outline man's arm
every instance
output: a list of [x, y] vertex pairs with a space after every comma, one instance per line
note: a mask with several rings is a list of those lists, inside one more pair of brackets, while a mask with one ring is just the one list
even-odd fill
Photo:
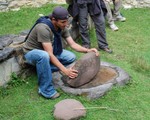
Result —
[[67, 41], [70, 46], [70, 47], [79, 52], [85, 52], [83, 53], [91, 52], [91, 51], [95, 52], [96, 56], [99, 56], [99, 51], [98, 53], [97, 49], [93, 48], [89, 49], [85, 48], [78, 44], [73, 40], [71, 36], [65, 39], [67, 40]]
[[42, 45], [45, 51], [49, 53], [47, 54], [49, 54], [51, 63], [52, 63], [57, 67], [66, 75], [71, 78], [73, 78], [77, 77], [78, 73], [77, 75], [77, 71], [71, 68], [67, 69], [67, 68], [62, 65], [64, 64], [60, 64], [62, 63], [57, 59], [53, 53], [53, 51], [52, 44], [47, 42], [48, 43], [42, 43]]

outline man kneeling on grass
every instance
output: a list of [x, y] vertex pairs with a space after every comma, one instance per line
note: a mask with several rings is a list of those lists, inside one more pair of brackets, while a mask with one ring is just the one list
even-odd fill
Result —
[[38, 92], [41, 95], [46, 98], [54, 99], [60, 96], [60, 95], [55, 89], [52, 83], [52, 72], [58, 71], [59, 70], [63, 72], [66, 75], [71, 78], [74, 78], [78, 76], [78, 71], [74, 69], [70, 68], [66, 68], [66, 65], [67, 66], [75, 61], [75, 55], [71, 52], [62, 48], [62, 42], [61, 37], [63, 37], [70, 46], [70, 47], [79, 52], [83, 52], [85, 53], [93, 51], [98, 57], [99, 53], [95, 48], [88, 49], [81, 46], [74, 41], [70, 35], [68, 30], [66, 27], [68, 24], [68, 11], [64, 8], [60, 6], [57, 7], [55, 7], [51, 15], [47, 16], [44, 16], [38, 19], [35, 24], [30, 31], [26, 38], [26, 41], [23, 47], [24, 55], [26, 62], [29, 64], [36, 66], [37, 73], [38, 77], [38, 83], [39, 87]]

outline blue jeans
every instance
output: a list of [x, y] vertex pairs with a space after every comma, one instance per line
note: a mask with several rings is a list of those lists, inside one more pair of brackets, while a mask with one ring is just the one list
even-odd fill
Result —
[[[32, 50], [25, 54], [25, 58], [28, 64], [30, 64], [34, 66], [36, 66], [36, 68], [38, 79], [39, 90], [38, 92], [43, 96], [47, 98], [50, 98], [57, 93], [57, 92], [54, 87], [52, 81], [52, 72], [54, 72], [60, 70], [57, 67], [50, 63], [50, 57], [48, 53], [46, 51], [42, 50], [41, 50], [36, 49]], [[59, 61], [65, 66], [66, 66], [74, 62], [76, 58], [76, 56], [71, 52], [66, 50], [62, 50], [64, 51], [59, 55], [56, 56]]]

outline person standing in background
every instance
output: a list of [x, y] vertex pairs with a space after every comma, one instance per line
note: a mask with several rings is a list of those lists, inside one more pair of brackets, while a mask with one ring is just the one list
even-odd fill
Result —
[[126, 18], [121, 15], [120, 10], [122, 6], [122, 0], [112, 0], [113, 4], [113, 9], [111, 9], [110, 0], [103, 0], [107, 9], [107, 15], [106, 15], [109, 26], [111, 30], [116, 31], [119, 29], [115, 24], [115, 21], [119, 21], [123, 22], [126, 21]]
[[106, 38], [105, 24], [105, 20], [101, 6], [100, 2], [102, 2], [99, 0], [66, 0], [66, 1], [69, 5], [68, 10], [70, 14], [73, 18], [75, 18], [78, 23], [79, 28], [79, 32], [81, 36], [82, 42], [82, 46], [86, 48], [90, 48], [91, 46], [90, 38], [89, 34], [88, 23], [88, 16], [89, 14], [93, 21], [94, 22], [95, 28], [98, 44], [98, 50], [102, 50], [109, 53], [112, 53], [112, 51], [108, 46], [108, 44]]

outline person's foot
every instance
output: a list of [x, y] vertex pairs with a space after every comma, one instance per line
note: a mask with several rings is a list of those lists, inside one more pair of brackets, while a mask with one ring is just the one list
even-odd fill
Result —
[[114, 20], [117, 21], [125, 22], [126, 20], [125, 16], [124, 18], [120, 13], [118, 16], [114, 17]]
[[57, 93], [50, 98], [51, 99], [55, 99], [61, 96], [59, 95], [61, 94]]
[[102, 50], [110, 54], [114, 52], [109, 48], [105, 47], [107, 48], [98, 48], [98, 51]]
[[86, 44], [84, 44], [81, 46], [89, 49], [90, 49], [90, 45]]
[[60, 95], [59, 93], [54, 94], [52, 97], [49, 97], [51, 98], [43, 96], [39, 91], [38, 93], [39, 95], [47, 99], [52, 99], [52, 100], [57, 98], [61, 96]]
[[116, 31], [119, 29], [115, 24], [111, 24], [110, 26], [111, 30]]

